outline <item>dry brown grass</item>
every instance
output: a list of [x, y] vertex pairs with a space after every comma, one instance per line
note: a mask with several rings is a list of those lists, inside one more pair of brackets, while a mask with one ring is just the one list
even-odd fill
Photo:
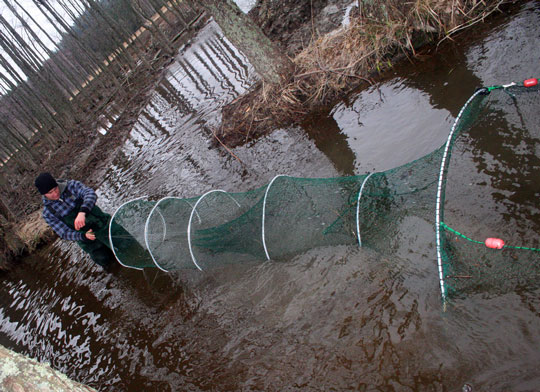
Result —
[[23, 223], [16, 224], [2, 220], [0, 223], [0, 271], [5, 271], [11, 269], [13, 265], [12, 261], [22, 254], [32, 252], [41, 244], [52, 240], [55, 236], [52, 230], [47, 225], [41, 216], [41, 211], [37, 211], [29, 216]]
[[482, 21], [508, 1], [502, 0], [419, 0], [407, 2], [400, 0], [364, 0], [348, 27], [314, 39], [312, 43], [295, 57], [296, 72], [285, 87], [260, 83], [250, 92], [234, 101], [223, 109], [223, 124], [216, 136], [229, 145], [240, 144], [278, 127], [301, 122], [310, 111], [326, 105], [364, 83], [371, 84], [370, 75], [390, 67], [393, 57], [400, 52], [413, 57], [418, 46], [424, 42], [438, 43], [467, 28]]
[[50, 228], [42, 217], [42, 211], [38, 210], [29, 215], [26, 220], [18, 224], [14, 231], [18, 238], [20, 238], [24, 245], [25, 251], [32, 252], [42, 243], [54, 238], [54, 234], [51, 228]]

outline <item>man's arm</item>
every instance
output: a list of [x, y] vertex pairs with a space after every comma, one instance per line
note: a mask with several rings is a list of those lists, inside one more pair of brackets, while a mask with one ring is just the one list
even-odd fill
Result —
[[94, 190], [80, 182], [75, 180], [68, 181], [68, 188], [71, 193], [77, 198], [84, 199], [80, 209], [81, 212], [88, 213], [92, 210], [97, 200], [97, 196]]
[[86, 214], [90, 212], [94, 206], [96, 202], [97, 198], [95, 191], [91, 188], [86, 186], [80, 182], [75, 180], [71, 180], [68, 184], [69, 191], [79, 199], [79, 198], [83, 200], [80, 211], [75, 219], [74, 224], [75, 229], [78, 230], [85, 226], [85, 222]]
[[45, 208], [43, 213], [43, 217], [47, 223], [61, 238], [65, 240], [76, 241], [82, 241], [86, 239], [85, 233], [73, 230], [53, 214], [46, 208]]

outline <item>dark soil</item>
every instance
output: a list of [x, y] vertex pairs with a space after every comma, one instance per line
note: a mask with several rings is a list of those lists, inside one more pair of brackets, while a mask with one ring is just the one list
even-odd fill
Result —
[[[286, 54], [292, 58], [312, 43], [315, 39], [341, 27], [346, 10], [353, 2], [352, 0], [313, 0], [307, 1], [285, 0], [259, 0], [249, 14], [254, 21], [272, 41], [277, 43]], [[215, 147], [222, 143], [231, 147], [240, 145], [264, 135], [273, 129], [301, 123], [312, 108], [308, 108], [300, 102], [303, 97], [299, 97], [299, 104], [285, 107], [267, 105], [260, 101], [263, 87], [263, 83], [256, 83], [250, 91], [228, 104], [222, 110], [223, 126], [216, 134], [220, 141], [214, 140]], [[268, 101], [279, 102], [279, 91], [271, 90], [266, 92], [274, 97]], [[351, 16], [355, 14], [356, 7], [352, 7]], [[315, 110], [322, 109], [318, 106]]]
[[346, 7], [351, 4], [353, 0], [316, 0], [308, 1], [286, 0], [258, 0], [257, 4], [249, 13], [250, 17], [261, 27], [263, 31], [271, 40], [280, 44], [282, 50], [292, 58], [310, 43], [312, 39], [325, 34], [340, 27]]

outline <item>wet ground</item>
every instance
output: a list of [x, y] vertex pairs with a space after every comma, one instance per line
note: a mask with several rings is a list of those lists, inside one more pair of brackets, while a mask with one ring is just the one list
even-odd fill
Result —
[[[540, 304], [537, 287], [527, 286], [505, 293], [477, 291], [455, 300], [446, 312], [442, 312], [433, 247], [433, 230], [428, 224], [414, 226], [399, 258], [390, 259], [368, 249], [351, 246], [318, 247], [284, 262], [243, 264], [205, 273], [189, 270], [167, 275], [151, 269], [144, 272], [122, 268], [106, 275], [74, 247], [59, 241], [22, 261], [20, 267], [4, 276], [0, 299], [0, 344], [46, 362], [74, 379], [104, 391], [251, 391], [322, 390], [459, 391], [467, 382], [477, 391], [535, 391], [539, 386]], [[415, 160], [443, 145], [460, 108], [477, 87], [538, 77], [538, 55], [540, 8], [537, 2], [529, 2], [515, 16], [499, 18], [487, 29], [395, 69], [372, 88], [357, 93], [297, 129], [278, 130], [252, 144], [231, 150], [210, 148], [211, 129], [219, 124], [219, 108], [246, 90], [256, 77], [245, 59], [210, 23], [180, 55], [142, 113], [124, 146], [115, 154], [98, 190], [100, 207], [111, 212], [128, 200], [145, 195], [154, 200], [165, 196], [194, 197], [214, 188], [239, 193], [268, 183], [277, 173], [301, 177], [330, 177], [385, 170]], [[490, 193], [516, 192], [514, 169], [505, 171], [505, 161], [488, 139], [471, 138], [472, 149], [493, 151], [490, 163], [504, 181], [486, 188]], [[525, 155], [519, 138], [502, 142], [519, 156]], [[538, 221], [538, 209], [532, 201], [518, 201]], [[537, 231], [524, 232], [522, 239], [537, 245]], [[538, 164], [529, 159], [527, 171], [537, 178]], [[495, 196], [490, 198], [495, 208], [502, 205]]]

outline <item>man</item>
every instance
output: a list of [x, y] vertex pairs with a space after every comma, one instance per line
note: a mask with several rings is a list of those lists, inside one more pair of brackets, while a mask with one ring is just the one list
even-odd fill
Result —
[[76, 241], [83, 250], [88, 253], [94, 262], [107, 270], [115, 256], [110, 248], [108, 237], [108, 228], [110, 216], [102, 211], [95, 205], [97, 198], [95, 191], [76, 180], [57, 180], [49, 173], [41, 173], [35, 180], [35, 185], [42, 196], [44, 206], [43, 217], [49, 226], [64, 240]]

